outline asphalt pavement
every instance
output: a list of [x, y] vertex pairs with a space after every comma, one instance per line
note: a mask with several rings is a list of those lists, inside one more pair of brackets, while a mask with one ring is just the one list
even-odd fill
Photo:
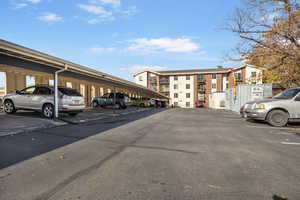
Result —
[[58, 127], [14, 136], [0, 138], [0, 161], [2, 168], [0, 172], [0, 200], [58, 200], [73, 199], [102, 200], [168, 199], [188, 200], [192, 199], [235, 200], [251, 200], [272, 199], [273, 195], [293, 200], [300, 200], [300, 130], [295, 127], [275, 128], [263, 123], [254, 123], [245, 121], [232, 112], [203, 109], [170, 109], [166, 110], [150, 110], [146, 112], [137, 113], [104, 122], [96, 121], [90, 123]]

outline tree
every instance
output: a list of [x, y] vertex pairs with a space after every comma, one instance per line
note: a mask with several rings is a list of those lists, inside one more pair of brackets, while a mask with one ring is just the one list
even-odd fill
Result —
[[228, 29], [240, 37], [241, 41], [235, 49], [240, 56], [240, 59], [246, 60], [250, 64], [263, 67], [266, 69], [265, 74], [265, 80], [268, 82], [276, 82], [288, 87], [300, 84], [300, 11], [299, 0], [245, 0], [245, 8], [237, 8], [230, 19], [226, 27]]

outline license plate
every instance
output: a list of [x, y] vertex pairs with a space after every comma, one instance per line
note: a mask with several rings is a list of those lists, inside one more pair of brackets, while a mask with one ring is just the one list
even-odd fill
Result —
[[81, 101], [77, 100], [72, 101], [75, 103], [73, 104], [79, 104], [79, 102]]

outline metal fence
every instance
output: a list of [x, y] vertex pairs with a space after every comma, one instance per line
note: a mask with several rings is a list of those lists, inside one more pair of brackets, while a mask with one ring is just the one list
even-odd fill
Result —
[[241, 84], [236, 87], [236, 92], [234, 88], [230, 88], [226, 90], [226, 101], [225, 106], [226, 104], [226, 109], [231, 110], [237, 112], [239, 112], [240, 109], [242, 105], [243, 105], [247, 102], [252, 101], [264, 99], [272, 97], [272, 84], [258, 84], [260, 85], [252, 84]]

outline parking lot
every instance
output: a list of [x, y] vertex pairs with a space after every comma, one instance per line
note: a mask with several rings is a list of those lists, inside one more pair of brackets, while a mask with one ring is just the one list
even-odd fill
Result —
[[41, 113], [37, 112], [27, 111], [18, 111], [17, 113], [9, 115], [2, 112], [0, 112], [0, 136], [4, 136], [13, 135], [26, 132], [59, 126], [71, 124], [77, 124], [113, 117], [130, 114], [132, 113], [141, 112], [145, 111], [152, 108], [129, 107], [126, 109], [116, 109], [108, 108], [104, 109], [100, 108], [89, 108], [75, 117], [72, 117], [66, 114], [60, 114], [59, 118], [54, 120], [43, 117]]
[[151, 109], [144, 112], [134, 113], [112, 119], [100, 120], [83, 123], [51, 128], [18, 135], [0, 138], [0, 161], [2, 169], [0, 173], [0, 199], [6, 200], [17, 199], [48, 199], [175, 199], [208, 199], [235, 200], [272, 199], [273, 194], [291, 199], [299, 199], [300, 177], [300, 143], [300, 132], [298, 123], [282, 128], [275, 128], [263, 123], [256, 123], [245, 121], [236, 114], [228, 111], [201, 109]]

